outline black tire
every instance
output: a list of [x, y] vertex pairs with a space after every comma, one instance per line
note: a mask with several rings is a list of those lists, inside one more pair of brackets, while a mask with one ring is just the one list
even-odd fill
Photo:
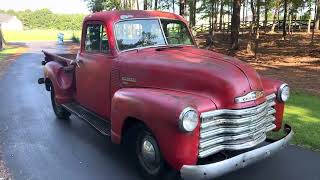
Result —
[[[132, 151], [133, 149], [135, 153], [136, 162], [137, 162], [139, 167], [140, 173], [145, 179], [150, 180], [160, 180], [179, 179], [180, 177], [178, 172], [169, 167], [163, 158], [158, 144], [155, 138], [152, 134], [150, 130], [148, 130], [145, 126], [141, 125], [139, 125], [129, 130], [129, 131], [131, 135], [130, 139], [136, 139], [127, 144], [129, 144], [133, 145]], [[146, 143], [147, 141], [149, 146], [151, 144], [154, 151], [154, 159], [153, 163], [148, 162], [143, 154], [143, 144]]]
[[51, 86], [51, 97], [52, 107], [54, 112], [57, 117], [57, 118], [62, 119], [69, 119], [69, 118], [71, 114], [71, 113], [67, 111], [64, 107], [57, 103], [55, 97], [55, 92], [53, 86]]

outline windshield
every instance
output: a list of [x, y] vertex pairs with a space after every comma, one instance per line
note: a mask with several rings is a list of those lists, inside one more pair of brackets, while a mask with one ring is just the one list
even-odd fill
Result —
[[169, 45], [193, 45], [193, 42], [191, 36], [187, 27], [183, 22], [176, 20], [172, 20], [162, 19], [160, 27], [159, 20], [155, 19], [138, 19], [136, 20], [130, 20], [118, 22], [115, 27], [115, 32], [117, 44], [119, 50], [125, 50], [144, 47], [160, 46], [167, 45], [166, 42]]

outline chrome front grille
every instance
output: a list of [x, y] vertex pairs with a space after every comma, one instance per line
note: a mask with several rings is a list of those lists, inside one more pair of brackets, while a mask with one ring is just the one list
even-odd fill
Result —
[[199, 151], [199, 157], [203, 158], [218, 152], [222, 150], [238, 150], [252, 147], [262, 142], [266, 139], [266, 132], [270, 131], [276, 127], [274, 123], [275, 119], [274, 113], [276, 112], [274, 108], [276, 95], [272, 94], [267, 96], [267, 101], [257, 106], [249, 108], [244, 109], [234, 110], [224, 109], [205, 112], [201, 114], [200, 136]]

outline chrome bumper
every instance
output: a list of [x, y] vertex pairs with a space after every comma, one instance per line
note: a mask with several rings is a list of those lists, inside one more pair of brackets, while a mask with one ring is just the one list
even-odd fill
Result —
[[285, 125], [284, 132], [285, 130], [286, 135], [285, 137], [265, 146], [258, 148], [236, 156], [229, 159], [214, 163], [205, 165], [185, 165], [180, 169], [181, 177], [185, 180], [206, 179], [210, 179], [218, 177], [228, 173], [245, 167], [256, 162], [266, 158], [272, 155], [277, 152], [288, 144], [288, 143], [292, 138], [294, 133], [289, 125]]

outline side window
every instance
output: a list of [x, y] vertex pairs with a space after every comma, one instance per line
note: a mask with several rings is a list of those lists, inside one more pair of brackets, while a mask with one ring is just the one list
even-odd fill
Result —
[[187, 27], [180, 22], [176, 22], [175, 21], [165, 24], [164, 29], [167, 39], [168, 43], [171, 44], [184, 44], [191, 45], [192, 43], [192, 41]]
[[85, 51], [90, 52], [103, 52], [105, 53], [109, 51], [109, 47], [107, 35], [104, 29], [104, 26], [100, 24], [89, 24], [86, 29], [85, 46]]

